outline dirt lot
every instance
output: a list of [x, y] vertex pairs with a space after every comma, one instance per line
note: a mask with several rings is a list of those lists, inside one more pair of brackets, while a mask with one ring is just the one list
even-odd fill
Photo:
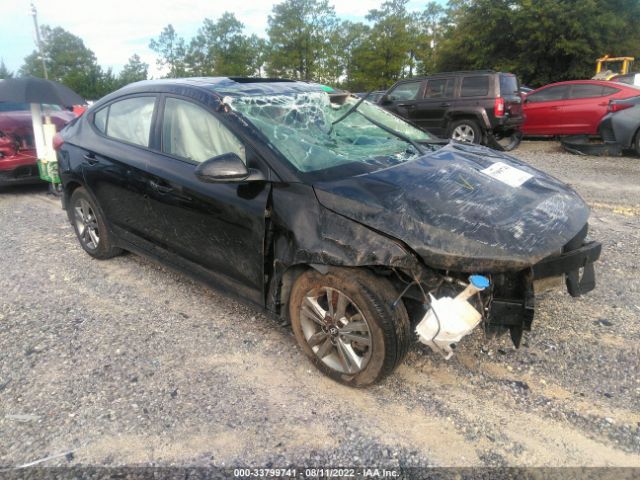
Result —
[[323, 377], [306, 361], [291, 332], [264, 314], [131, 253], [102, 263], [83, 253], [58, 202], [39, 188], [11, 189], [0, 194], [0, 466], [14, 466], [73, 449], [74, 454], [50, 460], [46, 464], [275, 466], [399, 466], [607, 465], [640, 466], [640, 158], [596, 158], [565, 155], [554, 142], [526, 142], [513, 154], [575, 186], [592, 207], [591, 236], [604, 244], [596, 291], [581, 299], [573, 299], [565, 292], [551, 292], [539, 298], [533, 332], [526, 334], [523, 347], [516, 351], [507, 339], [486, 340], [480, 331], [462, 341], [453, 359], [448, 362], [417, 344], [397, 373], [378, 386], [365, 390], [348, 389]]

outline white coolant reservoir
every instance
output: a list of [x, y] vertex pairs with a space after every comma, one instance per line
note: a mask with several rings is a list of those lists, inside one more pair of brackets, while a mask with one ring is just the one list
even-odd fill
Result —
[[488, 278], [481, 275], [472, 275], [466, 288], [454, 298], [448, 297], [442, 297], [437, 299], [430, 294], [431, 303], [430, 308], [417, 326], [416, 331], [421, 342], [427, 345], [433, 350], [443, 355], [445, 359], [449, 359], [454, 354], [451, 345], [458, 342], [463, 337], [471, 332], [480, 322], [482, 315], [468, 302], [469, 298], [488, 287], [490, 283]]

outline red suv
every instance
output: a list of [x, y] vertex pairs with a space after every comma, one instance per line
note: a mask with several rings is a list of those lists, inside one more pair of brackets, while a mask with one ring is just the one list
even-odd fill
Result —
[[[36, 161], [36, 157], [30, 108], [29, 104], [17, 103], [0, 103], [0, 186], [9, 185], [35, 183], [40, 182]], [[44, 105], [44, 110], [59, 131], [70, 121], [77, 116], [73, 113], [54, 105]]]
[[526, 95], [524, 105], [525, 121], [521, 129], [525, 135], [574, 135], [578, 134], [593, 135], [598, 134], [598, 127], [602, 119], [608, 112], [610, 100], [628, 98], [640, 95], [640, 89], [626, 84], [608, 81], [586, 80], [577, 80], [551, 84], [537, 89]]

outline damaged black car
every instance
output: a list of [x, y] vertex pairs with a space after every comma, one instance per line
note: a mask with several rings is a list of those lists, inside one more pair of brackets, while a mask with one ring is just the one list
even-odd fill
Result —
[[319, 85], [286, 80], [234, 78], [195, 78], [134, 83], [100, 100], [61, 133], [57, 143], [60, 175], [64, 186], [63, 204], [83, 249], [96, 259], [107, 259], [126, 250], [157, 259], [262, 307], [291, 325], [301, 348], [324, 374], [351, 386], [365, 386], [376, 382], [394, 370], [416, 338], [448, 358], [457, 341], [480, 325], [488, 332], [509, 332], [516, 346], [533, 323], [534, 295], [545, 284], [564, 281], [571, 295], [579, 296], [595, 287], [594, 263], [600, 255], [600, 243], [587, 240], [589, 210], [583, 200], [565, 184], [505, 154], [479, 146], [439, 140], [368, 101], [344, 93], [329, 95]]

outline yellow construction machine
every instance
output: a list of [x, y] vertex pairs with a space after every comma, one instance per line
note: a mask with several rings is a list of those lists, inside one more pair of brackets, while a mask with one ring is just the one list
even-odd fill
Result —
[[596, 60], [596, 75], [591, 79], [598, 80], [608, 80], [617, 75], [624, 75], [630, 73], [632, 69], [634, 60], [634, 57], [611, 57], [606, 55]]

